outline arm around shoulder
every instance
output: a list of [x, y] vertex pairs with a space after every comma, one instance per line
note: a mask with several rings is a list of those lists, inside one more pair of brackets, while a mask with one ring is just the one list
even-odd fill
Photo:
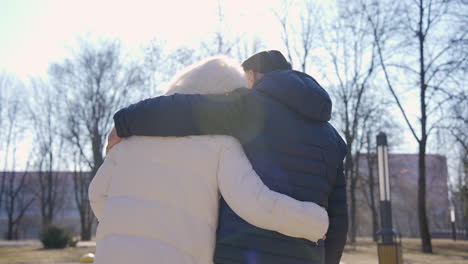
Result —
[[128, 137], [133, 135], [148, 136], [184, 136], [197, 135], [220, 134], [231, 135], [235, 128], [240, 126], [240, 122], [243, 109], [242, 102], [243, 94], [245, 94], [244, 89], [239, 89], [233, 92], [224, 94], [198, 95], [200, 94], [177, 94], [169, 96], [163, 96], [147, 99], [120, 110], [114, 116], [115, 126], [119, 137]]

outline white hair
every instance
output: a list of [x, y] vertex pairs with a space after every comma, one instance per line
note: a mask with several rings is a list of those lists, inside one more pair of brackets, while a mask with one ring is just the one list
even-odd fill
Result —
[[202, 94], [225, 93], [247, 85], [247, 81], [243, 70], [240, 64], [234, 60], [225, 56], [214, 56], [195, 63], [182, 70], [174, 76], [167, 86], [167, 91], [164, 95], [171, 95], [176, 93], [189, 94]]

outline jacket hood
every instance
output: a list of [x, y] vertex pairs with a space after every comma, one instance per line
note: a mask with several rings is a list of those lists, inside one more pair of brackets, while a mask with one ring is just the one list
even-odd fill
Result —
[[272, 97], [279, 102], [285, 105], [294, 111], [309, 119], [316, 121], [329, 121], [331, 117], [332, 102], [329, 95], [318, 83], [314, 78], [304, 73], [292, 70], [277, 70], [264, 75], [264, 77], [255, 84], [254, 89], [262, 92]]

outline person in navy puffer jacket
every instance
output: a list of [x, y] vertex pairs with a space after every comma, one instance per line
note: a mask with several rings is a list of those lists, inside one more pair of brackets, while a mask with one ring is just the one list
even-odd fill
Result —
[[253, 55], [242, 64], [249, 84], [253, 89], [240, 88], [230, 93], [210, 95], [190, 95], [178, 94], [147, 99], [120, 110], [114, 115], [115, 129], [109, 138], [108, 149], [122, 138], [134, 135], [149, 136], [229, 135], [239, 139], [248, 158], [266, 186], [275, 191], [288, 195], [298, 200], [314, 202], [327, 209], [330, 224], [325, 240], [315, 243], [302, 239], [289, 237], [272, 231], [261, 229], [251, 225], [237, 216], [223, 199], [220, 203], [219, 220], [214, 262], [221, 264], [247, 263], [264, 264], [338, 264], [345, 246], [348, 227], [346, 193], [346, 181], [343, 171], [343, 161], [347, 152], [346, 144], [329, 122], [332, 104], [328, 94], [315, 79], [304, 73], [292, 70], [290, 65], [279, 51], [265, 51]]

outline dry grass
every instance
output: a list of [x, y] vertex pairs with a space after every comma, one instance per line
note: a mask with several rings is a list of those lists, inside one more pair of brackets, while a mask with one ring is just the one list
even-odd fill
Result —
[[85, 248], [68, 248], [60, 250], [61, 249], [49, 249], [47, 250], [43, 249], [39, 246], [6, 246], [4, 247], [0, 247], [0, 263], [16, 263], [55, 263], [78, 262], [81, 256], [87, 253], [95, 253], [95, 247]]
[[[468, 264], [468, 241], [460, 241], [454, 242], [450, 240], [446, 240], [438, 239], [433, 241], [434, 254], [422, 254], [420, 251], [420, 243], [419, 239], [403, 239], [403, 256], [405, 264]], [[4, 264], [7, 263], [17, 264], [22, 263], [62, 263], [73, 262], [77, 263], [82, 255], [88, 253], [95, 253], [95, 247], [81, 248], [69, 248], [62, 250], [46, 250], [42, 249], [38, 246], [26, 246], [20, 247], [8, 246], [0, 247], [0, 263]], [[361, 238], [356, 244], [347, 246], [342, 261], [346, 264], [378, 264], [377, 255], [377, 249], [375, 244], [371, 239]]]
[[[421, 243], [419, 239], [403, 239], [402, 245], [403, 247], [403, 259], [405, 264], [468, 264], [468, 241], [461, 241], [453, 242], [452, 240], [442, 239], [432, 239], [434, 254], [424, 254], [420, 252]], [[346, 264], [378, 264], [377, 251], [376, 244], [370, 239], [362, 238], [354, 245], [347, 245], [342, 261]]]

